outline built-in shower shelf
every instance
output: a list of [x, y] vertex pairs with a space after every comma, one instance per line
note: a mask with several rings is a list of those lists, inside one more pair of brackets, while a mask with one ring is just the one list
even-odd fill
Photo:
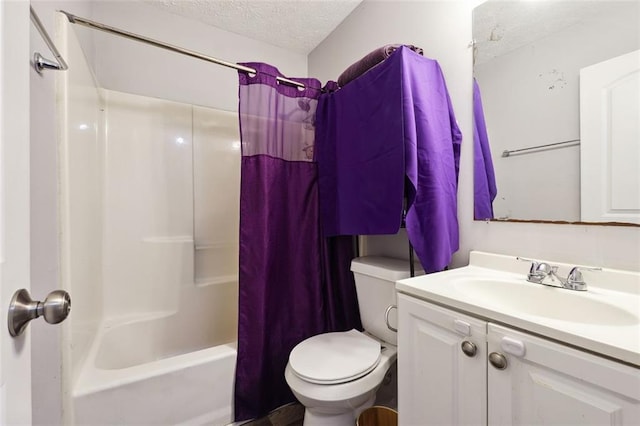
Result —
[[189, 236], [171, 236], [149, 237], [145, 237], [141, 240], [144, 242], [153, 243], [193, 243], [194, 241], [192, 236], [188, 235]]
[[202, 287], [211, 285], [215, 285], [226, 284], [232, 282], [238, 282], [238, 275], [227, 275], [225, 276], [213, 277], [199, 278], [195, 280], [195, 286]]

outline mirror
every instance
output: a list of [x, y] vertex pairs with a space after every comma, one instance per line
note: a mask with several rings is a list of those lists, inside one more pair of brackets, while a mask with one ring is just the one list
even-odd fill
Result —
[[[492, 203], [485, 198], [484, 203], [490, 207], [481, 212], [482, 194], [491, 164], [476, 155], [476, 219], [566, 222], [640, 224], [640, 44], [640, 1], [507, 1], [489, 0], [473, 10], [474, 76], [481, 95], [481, 108], [474, 102], [475, 116], [482, 110], [495, 176], [496, 196]], [[481, 116], [476, 121], [476, 129], [481, 125]]]

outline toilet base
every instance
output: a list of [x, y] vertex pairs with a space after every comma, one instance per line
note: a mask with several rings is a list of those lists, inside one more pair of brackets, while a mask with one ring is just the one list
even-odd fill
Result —
[[306, 407], [305, 410], [303, 425], [306, 426], [353, 426], [360, 413], [374, 404], [375, 398], [375, 392], [373, 395], [363, 403], [355, 407], [311, 407], [313, 408]]

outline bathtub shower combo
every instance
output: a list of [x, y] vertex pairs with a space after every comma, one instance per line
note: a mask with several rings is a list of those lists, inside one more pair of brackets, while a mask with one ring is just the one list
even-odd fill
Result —
[[60, 154], [62, 276], [64, 288], [74, 296], [74, 311], [65, 324], [64, 372], [65, 424], [226, 424], [232, 421], [233, 380], [236, 360], [238, 219], [240, 159], [237, 114], [98, 88], [70, 24], [63, 17], [58, 23], [62, 52], [72, 66], [58, 77], [61, 139]]

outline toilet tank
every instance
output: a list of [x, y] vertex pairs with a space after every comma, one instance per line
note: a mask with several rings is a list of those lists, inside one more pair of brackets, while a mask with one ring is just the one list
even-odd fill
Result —
[[[353, 259], [351, 263], [351, 270], [354, 274], [360, 313], [363, 327], [369, 333], [393, 345], [397, 345], [397, 334], [388, 329], [385, 320], [385, 312], [388, 306], [396, 304], [395, 281], [410, 277], [409, 261], [391, 258], [372, 256], [366, 256]], [[393, 309], [390, 314], [390, 323], [393, 327], [397, 327], [397, 310]], [[416, 266], [415, 276], [424, 274], [424, 272]]]

